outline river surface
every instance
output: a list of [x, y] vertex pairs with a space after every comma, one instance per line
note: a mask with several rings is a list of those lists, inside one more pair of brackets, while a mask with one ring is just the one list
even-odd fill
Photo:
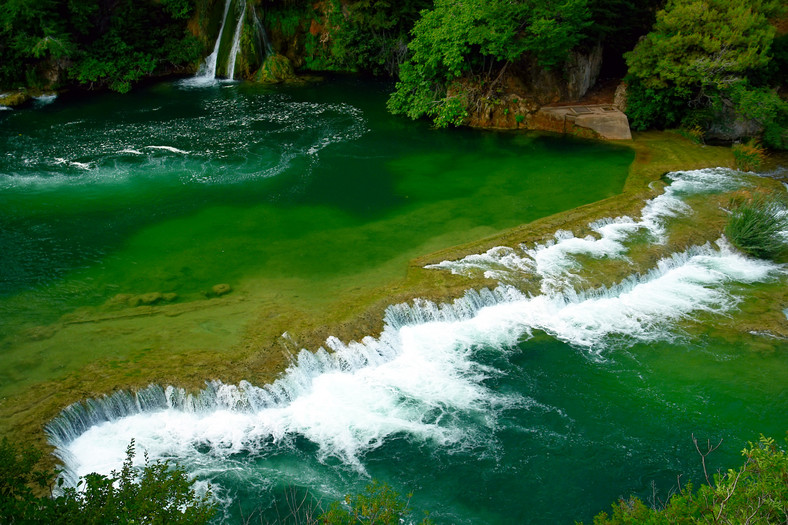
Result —
[[[420, 301], [388, 308], [383, 334], [355, 343], [330, 338], [321, 352], [302, 352], [275, 384], [211, 382], [199, 396], [165, 385], [75, 404], [48, 426], [69, 483], [89, 472], [118, 468], [131, 438], [154, 459], [175, 459], [222, 500], [222, 519], [236, 521], [257, 511], [268, 522], [287, 516], [287, 499], [307, 492], [323, 503], [360, 490], [374, 478], [412, 495], [415, 517], [428, 510], [438, 523], [566, 523], [589, 518], [623, 495], [665, 498], [679, 475], [700, 481], [699, 460], [690, 436], [725, 443], [711, 459], [712, 468], [736, 466], [742, 446], [760, 433], [780, 437], [788, 420], [788, 359], [785, 342], [765, 333], [735, 334], [714, 329], [754, 297], [785, 285], [785, 267], [738, 256], [723, 240], [663, 256], [620, 275], [634, 246], [663, 244], [672, 218], [692, 213], [684, 199], [698, 193], [730, 190], [748, 183], [727, 169], [672, 174], [666, 194], [645, 204], [641, 219], [618, 218], [589, 226], [595, 235], [582, 240], [562, 231], [547, 245], [498, 250], [436, 265], [432, 271], [488, 275], [502, 284], [443, 306]], [[399, 279], [414, 257], [619, 193], [634, 155], [628, 148], [563, 137], [464, 130], [439, 131], [385, 114], [386, 87], [350, 78], [318, 84], [272, 88], [230, 83], [199, 87], [166, 83], [125, 96], [107, 95], [0, 113], [0, 395], [31, 395], [39, 385], [101, 362], [135, 375], [133, 356], [209, 350], [237, 344], [253, 322], [257, 302], [329, 308], [335, 298]], [[204, 316], [174, 315], [162, 321], [131, 315], [147, 300], [166, 308], [210, 301], [213, 286], [226, 283], [233, 289], [214, 303], [235, 298], [233, 310], [206, 308]], [[523, 294], [516, 286], [525, 278], [540, 283], [538, 294]], [[609, 261], [618, 264], [608, 280], [598, 278]]]

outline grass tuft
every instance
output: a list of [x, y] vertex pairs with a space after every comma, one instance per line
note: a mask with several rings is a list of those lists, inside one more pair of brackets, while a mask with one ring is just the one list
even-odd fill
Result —
[[786, 233], [788, 229], [788, 209], [776, 197], [758, 194], [750, 200], [736, 204], [725, 229], [725, 235], [732, 244], [744, 252], [760, 258], [775, 259], [786, 249]]
[[737, 168], [742, 171], [757, 171], [760, 167], [766, 156], [766, 151], [757, 140], [752, 139], [745, 143], [737, 143], [732, 146], [732, 150]]

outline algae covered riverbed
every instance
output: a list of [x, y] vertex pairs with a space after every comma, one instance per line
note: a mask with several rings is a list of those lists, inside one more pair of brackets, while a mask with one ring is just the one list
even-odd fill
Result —
[[350, 79], [274, 90], [231, 83], [197, 90], [167, 83], [123, 98], [110, 95], [1, 116], [3, 263], [0, 405], [7, 431], [44, 435], [42, 426], [68, 404], [90, 397], [98, 400], [73, 406], [47, 428], [69, 477], [116, 468], [131, 437], [154, 458], [176, 459], [203, 483], [212, 482], [229, 521], [257, 510], [273, 521], [293, 489], [327, 500], [360, 490], [373, 477], [414, 495], [412, 505], [442, 523], [564, 522], [588, 518], [622, 495], [669, 491], [679, 473], [698, 479], [699, 467], [689, 436], [724, 438], [717, 465], [732, 466], [743, 443], [762, 433], [781, 436], [788, 411], [784, 314], [785, 268], [742, 257], [720, 240], [727, 195], [764, 186], [775, 192], [783, 187], [727, 170], [690, 170], [730, 162], [725, 149], [688, 147], [681, 139], [641, 134], [633, 147], [539, 135], [461, 130], [437, 131], [384, 114], [382, 86]]

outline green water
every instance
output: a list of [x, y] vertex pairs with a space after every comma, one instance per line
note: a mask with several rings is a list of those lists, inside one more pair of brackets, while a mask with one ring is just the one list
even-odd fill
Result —
[[[393, 118], [384, 111], [387, 86], [350, 78], [306, 86], [271, 88], [233, 84], [191, 90], [168, 83], [125, 96], [103, 94], [84, 99], [58, 101], [36, 109], [0, 113], [0, 332], [5, 338], [0, 344], [0, 394], [61, 375], [107, 355], [124, 359], [140, 351], [187, 352], [193, 347], [215, 352], [238, 343], [260, 304], [298, 305], [308, 309], [403, 277], [410, 258], [619, 193], [633, 154], [625, 148], [563, 138], [523, 134], [433, 130], [423, 124]], [[183, 317], [118, 326], [57, 323], [79, 307], [96, 307], [96, 312], [80, 310], [80, 320], [95, 319], [118, 306], [101, 307], [118, 294], [175, 293], [179, 304], [201, 299], [217, 284], [229, 283], [246, 306], [196, 319]]]
[[[633, 155], [627, 148], [561, 137], [462, 130], [439, 131], [385, 114], [386, 86], [349, 78], [324, 83], [271, 89], [234, 83], [195, 90], [164, 84], [126, 96], [100, 95], [87, 100], [62, 100], [31, 110], [0, 113], [0, 336], [0, 395], [35, 399], [37, 385], [104, 362], [95, 379], [86, 373], [79, 388], [89, 392], [94, 381], [144, 380], [153, 372], [135, 365], [140, 358], [167, 368], [170, 355], [222, 354], [252, 331], [298, 311], [331, 311], [341, 300], [402, 279], [411, 258], [619, 193]], [[208, 404], [203, 410], [162, 412], [152, 410], [81, 430], [64, 444], [75, 457], [105, 469], [104, 457], [121, 456], [131, 436], [154, 457], [178, 460], [201, 482], [213, 482], [228, 523], [258, 512], [265, 523], [288, 516], [287, 498], [307, 491], [324, 503], [361, 490], [373, 478], [385, 481], [402, 493], [412, 492], [416, 517], [428, 509], [437, 523], [567, 523], [589, 519], [621, 496], [666, 497], [678, 477], [701, 481], [700, 462], [690, 436], [724, 443], [710, 459], [711, 469], [736, 467], [742, 447], [761, 433], [781, 438], [788, 422], [788, 354], [784, 340], [752, 333], [731, 335], [715, 325], [737, 319], [740, 312], [696, 315], [691, 307], [682, 325], [640, 317], [654, 334], [647, 344], [621, 329], [590, 350], [497, 318], [438, 324], [414, 322], [398, 332], [380, 363], [332, 369], [306, 360], [277, 387], [278, 402], [260, 409], [234, 411]], [[784, 277], [757, 283], [711, 284], [744, 301], [785, 286]], [[157, 312], [125, 303], [123, 297], [154, 292], [178, 294]], [[590, 306], [587, 330], [605, 329], [607, 310]], [[229, 283], [234, 291], [220, 298], [210, 296], [212, 285]], [[681, 297], [683, 284], [669, 281], [662, 287]], [[522, 317], [541, 310], [514, 304]], [[339, 403], [322, 405], [334, 393]], [[724, 264], [748, 266], [729, 257]], [[604, 259], [593, 270], [604, 273]]]

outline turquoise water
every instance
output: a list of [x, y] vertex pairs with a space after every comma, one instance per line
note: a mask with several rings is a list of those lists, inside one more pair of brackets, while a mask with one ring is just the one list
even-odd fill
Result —
[[[358, 293], [403, 278], [410, 258], [488, 235], [501, 229], [616, 194], [621, 189], [632, 154], [627, 148], [546, 136], [468, 131], [436, 131], [423, 124], [392, 118], [383, 108], [388, 86], [349, 78], [329, 82], [276, 89], [242, 84], [223, 84], [197, 89], [166, 83], [126, 96], [107, 94], [55, 102], [32, 110], [7, 111], [0, 115], [0, 258], [0, 326], [1, 342], [0, 392], [11, 391], [82, 369], [85, 364], [107, 357], [124, 359], [152, 348], [164, 354], [237, 346], [256, 315], [259, 305], [306, 308], [331, 308], [349, 292]], [[214, 285], [228, 283], [246, 302], [244, 307], [195, 320], [183, 316], [113, 325], [111, 330], [91, 322], [119, 309], [125, 295], [177, 294], [176, 305], [204, 299]], [[63, 316], [78, 311], [80, 326]]]
[[[211, 382], [198, 397], [165, 384], [73, 406], [47, 428], [71, 484], [79, 475], [118, 467], [131, 437], [154, 459], [174, 459], [196, 477], [201, 488], [210, 482], [222, 504], [222, 521], [235, 522], [257, 511], [265, 523], [287, 516], [287, 498], [307, 491], [323, 504], [361, 490], [374, 477], [408, 494], [417, 516], [428, 509], [437, 523], [570, 523], [591, 517], [621, 496], [666, 497], [678, 478], [700, 480], [700, 462], [690, 437], [724, 443], [710, 459], [712, 469], [736, 466], [742, 446], [762, 433], [782, 437], [788, 417], [788, 354], [785, 342], [768, 334], [734, 332], [721, 326], [741, 319], [740, 302], [785, 286], [785, 267], [741, 257], [723, 243], [658, 254], [660, 261], [620, 277], [632, 244], [660, 246], [672, 216], [692, 213], [680, 200], [687, 194], [729, 190], [743, 183], [726, 169], [677, 174], [664, 196], [649, 202], [641, 217], [593, 224], [594, 237], [578, 240], [565, 233], [543, 246], [498, 250], [436, 266], [432, 272], [489, 273], [502, 284], [534, 279], [542, 291], [531, 297], [506, 284], [442, 306], [420, 301], [388, 308], [383, 334], [354, 343], [329, 338], [323, 351], [300, 353], [274, 384]], [[352, 78], [276, 89], [229, 83], [195, 90], [167, 83], [127, 96], [104, 95], [0, 114], [0, 188], [2, 276], [0, 282], [0, 391], [34, 401], [38, 385], [115, 358], [102, 377], [82, 376], [84, 392], [133, 371], [140, 348], [156, 359], [212, 346], [217, 356], [259, 320], [256, 309], [310, 305], [329, 310], [337, 298], [401, 279], [411, 258], [618, 193], [634, 155], [626, 148], [561, 137], [465, 130], [438, 131], [384, 113], [386, 87]], [[195, 322], [184, 309], [141, 315], [121, 294], [174, 293], [167, 309], [205, 303], [205, 292], [218, 282], [232, 285], [231, 303], [214, 298]], [[620, 262], [601, 288], [589, 289], [583, 261]]]

